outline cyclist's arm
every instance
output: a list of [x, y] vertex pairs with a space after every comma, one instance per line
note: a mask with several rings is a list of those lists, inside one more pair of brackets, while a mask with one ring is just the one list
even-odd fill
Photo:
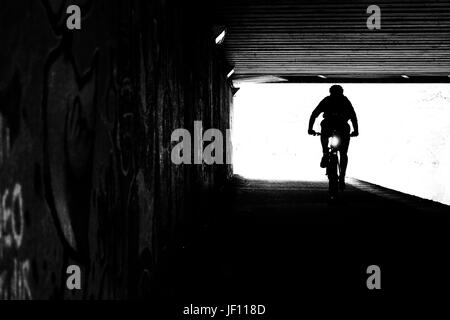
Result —
[[350, 101], [349, 100], [350, 112], [350, 120], [352, 123], [354, 131], [354, 133], [359, 133], [359, 129], [357, 117], [354, 109]]
[[310, 118], [309, 122], [308, 131], [314, 130], [313, 129], [313, 128], [316, 118], [323, 112], [323, 108], [324, 100], [322, 100], [319, 104], [313, 111]]

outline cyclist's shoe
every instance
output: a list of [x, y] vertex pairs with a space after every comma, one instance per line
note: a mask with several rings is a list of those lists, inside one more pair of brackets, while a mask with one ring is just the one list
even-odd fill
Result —
[[345, 190], [346, 186], [345, 182], [345, 178], [340, 178], [339, 181], [339, 188], [341, 191]]
[[324, 154], [321, 160], [320, 165], [321, 168], [326, 168], [328, 164], [328, 155], [326, 154]]

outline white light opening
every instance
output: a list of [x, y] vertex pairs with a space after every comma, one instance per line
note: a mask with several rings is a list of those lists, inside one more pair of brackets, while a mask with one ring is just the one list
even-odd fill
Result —
[[[343, 83], [344, 93], [352, 103], [358, 116], [360, 135], [350, 141], [348, 176], [374, 183], [385, 187], [432, 200], [450, 204], [450, 129], [448, 121], [450, 117], [450, 89], [447, 83], [371, 83]], [[325, 171], [319, 166], [322, 155], [320, 138], [308, 135], [308, 121], [312, 111], [324, 97], [329, 95], [330, 83], [293, 84], [242, 84], [241, 89], [234, 98], [233, 107], [232, 141], [233, 149], [233, 173], [252, 179], [309, 181], [314, 180], [326, 181]], [[313, 131], [321, 131], [319, 117], [313, 127]]]

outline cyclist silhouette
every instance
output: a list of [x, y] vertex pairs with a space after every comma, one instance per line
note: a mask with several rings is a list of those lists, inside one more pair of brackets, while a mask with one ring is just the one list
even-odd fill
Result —
[[[320, 165], [322, 168], [326, 168], [328, 156], [328, 139], [331, 135], [334, 129], [341, 133], [340, 160], [341, 170], [339, 180], [339, 185], [341, 189], [345, 189], [345, 177], [348, 160], [347, 154], [350, 141], [350, 137], [355, 137], [359, 135], [358, 123], [355, 111], [349, 99], [343, 95], [344, 91], [342, 87], [338, 85], [333, 85], [330, 89], [330, 95], [324, 98], [314, 110], [312, 113], [309, 121], [308, 134], [315, 135], [316, 133], [313, 128], [316, 119], [322, 112], [324, 120], [321, 123], [321, 140], [323, 155]], [[350, 134], [350, 127], [348, 123], [351, 119], [354, 131]]]

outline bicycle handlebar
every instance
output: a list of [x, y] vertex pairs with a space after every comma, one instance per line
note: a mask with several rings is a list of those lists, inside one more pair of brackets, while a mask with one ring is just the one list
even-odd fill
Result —
[[[321, 136], [321, 133], [319, 132], [314, 131], [312, 134], [314, 136]], [[353, 134], [355, 133], [354, 132], [350, 133], [350, 137], [357, 137]]]

